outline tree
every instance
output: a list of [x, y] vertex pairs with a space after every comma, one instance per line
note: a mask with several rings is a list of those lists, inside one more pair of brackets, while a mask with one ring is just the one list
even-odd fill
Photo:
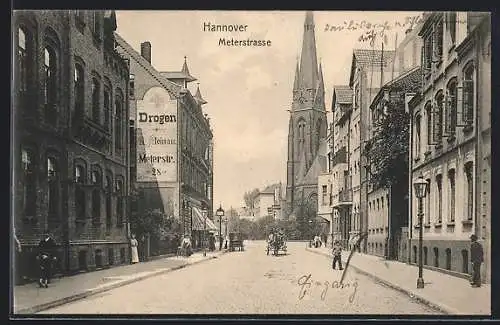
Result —
[[139, 237], [143, 235], [150, 234], [151, 238], [157, 239], [161, 238], [164, 233], [168, 228], [166, 227], [171, 227], [174, 225], [174, 221], [169, 218], [162, 212], [158, 208], [153, 210], [146, 210], [142, 215], [136, 214], [131, 218], [131, 228], [134, 233]]
[[383, 113], [375, 124], [376, 131], [373, 137], [365, 143], [364, 153], [368, 163], [367, 169], [370, 174], [370, 181], [375, 188], [384, 187], [389, 187], [402, 181], [406, 181], [406, 176], [408, 171], [409, 121], [409, 114], [404, 110], [404, 103], [400, 100], [395, 100], [391, 101], [384, 101], [381, 106], [385, 107]]
[[244, 193], [244, 199], [246, 206], [250, 211], [251, 212], [253, 212], [255, 208], [256, 202], [260, 193], [259, 189], [256, 188], [252, 190]]

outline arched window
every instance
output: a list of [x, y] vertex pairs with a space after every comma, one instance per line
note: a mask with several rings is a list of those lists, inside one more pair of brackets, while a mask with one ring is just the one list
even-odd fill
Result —
[[58, 189], [59, 185], [58, 179], [59, 179], [58, 171], [58, 167], [56, 159], [52, 157], [47, 157], [47, 165], [48, 187], [48, 215], [49, 221], [57, 221], [59, 218], [58, 208], [59, 206], [59, 193]]
[[44, 48], [44, 58], [43, 93], [44, 103], [48, 120], [48, 121], [52, 123], [56, 121], [57, 115], [56, 111], [57, 109], [56, 105], [57, 99], [57, 60], [55, 51], [52, 47], [48, 46]]
[[116, 206], [117, 226], [121, 227], [123, 224], [123, 183], [121, 179], [117, 179], [116, 184], [117, 202]]
[[85, 184], [85, 178], [86, 172], [84, 167], [80, 165], [75, 165], [75, 181], [76, 185], [75, 190], [75, 211], [77, 220], [86, 220], [86, 203], [85, 192], [82, 185]]
[[76, 63], [74, 73], [74, 79], [75, 101], [75, 110], [77, 114], [81, 116], [84, 112], [85, 94], [85, 82], [84, 84], [85, 76], [84, 69], [82, 65]]
[[110, 128], [111, 107], [111, 91], [109, 87], [105, 86], [104, 89], [104, 106], [104, 126], [106, 130], [109, 130]]
[[466, 182], [466, 212], [467, 220], [473, 220], [474, 211], [473, 206], [474, 208], [474, 195], [473, 186], [474, 188], [473, 181], [473, 163], [471, 162], [466, 162], [464, 170], [465, 170]]
[[446, 261], [446, 265], [445, 265], [447, 270], [451, 270], [451, 249], [449, 248], [448, 247], [445, 251]]
[[439, 267], [439, 249], [436, 247], [434, 247], [434, 265], [435, 267]]
[[96, 123], [100, 123], [100, 83], [98, 79], [93, 77], [92, 82], [92, 118]]
[[425, 108], [426, 118], [427, 130], [426, 134], [427, 138], [427, 142], [430, 146], [433, 143], [432, 140], [433, 133], [432, 132], [433, 129], [432, 124], [432, 105], [430, 101], [426, 103]]
[[474, 103], [475, 95], [474, 82], [475, 84], [474, 77], [474, 67], [472, 63], [471, 63], [466, 66], [463, 72], [463, 97], [462, 101], [463, 109], [462, 107], [463, 115], [463, 122], [468, 125], [472, 125], [474, 117]]
[[22, 149], [21, 157], [24, 177], [23, 182], [23, 205], [24, 215], [27, 220], [35, 220], [36, 214], [36, 195], [37, 191], [36, 178], [35, 157], [32, 151], [27, 149]]
[[427, 192], [425, 198], [425, 224], [430, 224], [430, 217], [431, 207], [430, 209], [431, 203], [431, 194], [430, 196], [431, 181], [430, 179], [426, 179], [427, 183], [428, 184], [426, 188]]
[[448, 171], [449, 187], [449, 221], [454, 223], [455, 219], [455, 194], [456, 190], [455, 183], [455, 171], [456, 170], [452, 169]]
[[115, 150], [117, 153], [121, 153], [122, 145], [122, 137], [123, 139], [122, 131], [123, 127], [122, 126], [123, 120], [122, 122], [123, 116], [123, 103], [121, 95], [117, 95], [115, 99]]
[[107, 175], [105, 179], [105, 183], [106, 203], [106, 228], [110, 230], [112, 223], [112, 190], [113, 192], [112, 185], [112, 180], [111, 176]]
[[465, 249], [461, 251], [462, 259], [462, 273], [469, 273], [468, 269], [469, 261], [468, 254], [468, 250]]
[[446, 107], [446, 112], [445, 127], [446, 133], [452, 136], [454, 136], [457, 123], [457, 84], [456, 77], [449, 82], [447, 86]]
[[29, 104], [27, 101], [27, 95], [29, 90], [30, 84], [30, 72], [32, 68], [33, 55], [32, 44], [32, 34], [28, 30], [21, 26], [18, 30], [18, 42], [17, 46], [18, 58], [17, 74], [20, 105], [22, 108]]
[[442, 201], [443, 203], [442, 196], [442, 180], [443, 178], [441, 174], [440, 174], [436, 176], [437, 194], [436, 200], [437, 210], [437, 222], [438, 224], [442, 223]]
[[304, 148], [305, 142], [305, 127], [306, 125], [304, 120], [302, 118], [298, 123], [298, 154], [300, 154]]
[[433, 142], [439, 144], [441, 144], [441, 140], [443, 135], [443, 103], [444, 99], [443, 92], [441, 91], [440, 90], [436, 96], [436, 105], [434, 113], [435, 114], [434, 123], [434, 131], [433, 135], [434, 137]]
[[94, 189], [92, 191], [92, 218], [94, 223], [98, 223], [100, 222], [101, 214], [101, 175], [99, 171], [94, 170], [91, 175], [92, 176], [91, 181], [92, 181], [92, 185], [94, 185]]
[[421, 144], [421, 116], [419, 115], [417, 115], [415, 119], [415, 158], [417, 158], [420, 156]]

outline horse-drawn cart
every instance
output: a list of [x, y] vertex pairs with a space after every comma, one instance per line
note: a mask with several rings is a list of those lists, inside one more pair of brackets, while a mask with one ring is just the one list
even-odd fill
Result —
[[244, 251], [244, 247], [242, 235], [241, 233], [229, 233], [229, 251], [235, 251], [237, 247], [238, 249], [238, 251]]
[[284, 253], [286, 256], [287, 252], [286, 239], [284, 235], [278, 234], [279, 235], [275, 235], [268, 239], [266, 252], [267, 250], [267, 254], [268, 256], [270, 252], [275, 256], [279, 255], [280, 251]]

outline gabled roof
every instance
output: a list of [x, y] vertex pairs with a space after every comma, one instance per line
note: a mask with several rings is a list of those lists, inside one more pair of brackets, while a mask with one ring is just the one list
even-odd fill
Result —
[[383, 60], [383, 66], [388, 67], [393, 60], [395, 55], [395, 50], [385, 50], [382, 52], [381, 50], [361, 49], [354, 49], [352, 58], [350, 79], [349, 84], [351, 88], [353, 84], [354, 74], [356, 67], [363, 69], [367, 67], [380, 67]]
[[166, 78], [160, 73], [143, 57], [127, 42], [117, 33], [114, 33], [116, 42], [121, 49], [126, 52], [126, 55], [130, 56], [135, 61], [142, 66], [145, 70], [149, 72], [151, 76], [155, 79], [169, 92], [171, 96], [178, 96], [181, 89], [180, 86], [171, 81]]
[[349, 86], [345, 85], [335, 85], [333, 88], [332, 108], [332, 112], [334, 109], [335, 103], [344, 104], [351, 104], [352, 102], [352, 98], [353, 92], [351, 88]]

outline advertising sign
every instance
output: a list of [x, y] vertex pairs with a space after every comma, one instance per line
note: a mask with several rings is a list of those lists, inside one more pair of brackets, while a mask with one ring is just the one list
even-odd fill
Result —
[[137, 101], [137, 116], [136, 120], [137, 128], [137, 152], [136, 156], [137, 174], [137, 182], [175, 182], [177, 179], [177, 145], [178, 141], [177, 136], [177, 100], [171, 100], [167, 91], [161, 87], [154, 87], [147, 91], [142, 100]]

